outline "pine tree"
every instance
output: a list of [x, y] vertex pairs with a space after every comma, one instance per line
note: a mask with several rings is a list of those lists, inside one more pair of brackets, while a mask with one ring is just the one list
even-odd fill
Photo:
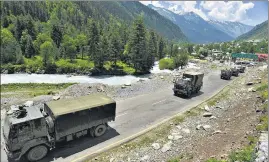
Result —
[[96, 67], [101, 68], [103, 67], [102, 63], [99, 59], [100, 50], [99, 48], [100, 44], [99, 46], [100, 40], [100, 34], [96, 24], [94, 21], [91, 21], [89, 27], [88, 32], [89, 38], [88, 42], [89, 50], [89, 57], [93, 60]]
[[59, 26], [53, 25], [51, 36], [53, 40], [57, 46], [58, 49], [63, 38], [62, 33], [62, 32]]
[[27, 35], [26, 39], [25, 52], [25, 56], [29, 58], [35, 55], [35, 49], [34, 48], [32, 39], [30, 35]]
[[146, 40], [146, 32], [142, 17], [140, 15], [135, 21], [133, 25], [132, 34], [130, 40], [130, 55], [131, 61], [133, 65], [136, 72], [145, 72], [145, 70], [149, 70], [150, 69], [146, 69], [144, 65], [146, 64], [147, 59]]
[[164, 43], [162, 36], [159, 42], [158, 53], [159, 60], [160, 59], [161, 59], [165, 57], [164, 48], [165, 44], [164, 46]]
[[152, 68], [153, 64], [154, 66], [155, 57], [157, 53], [156, 38], [154, 33], [151, 29], [149, 38], [148, 43], [148, 56], [147, 63], [148, 69]]

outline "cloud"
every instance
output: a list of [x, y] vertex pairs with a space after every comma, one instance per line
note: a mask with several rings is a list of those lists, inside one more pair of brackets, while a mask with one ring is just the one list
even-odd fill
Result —
[[223, 21], [243, 21], [248, 19], [247, 13], [247, 9], [248, 10], [254, 7], [254, 4], [251, 2], [245, 3], [238, 1], [231, 1], [227, 2], [221, 1], [203, 1], [205, 2], [201, 2], [200, 7], [208, 11], [208, 13], [207, 14], [210, 19], [213, 19]]
[[151, 4], [157, 7], [164, 8], [165, 8], [175, 13], [180, 14], [189, 12], [193, 12], [195, 13], [204, 19], [207, 20], [211, 19], [221, 21], [237, 21], [241, 22], [244, 21], [249, 20], [247, 13], [247, 9], [248, 10], [254, 7], [254, 3], [250, 2], [246, 3], [244, 3], [241, 1], [204, 1], [200, 2], [196, 1], [139, 1], [143, 4], [146, 5]]

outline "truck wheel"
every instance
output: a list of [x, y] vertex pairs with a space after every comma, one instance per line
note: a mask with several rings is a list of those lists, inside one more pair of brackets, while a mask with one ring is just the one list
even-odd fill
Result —
[[99, 125], [95, 128], [94, 132], [94, 136], [97, 137], [101, 136], [105, 133], [107, 128], [106, 125], [102, 124], [100, 125]]
[[27, 156], [28, 161], [37, 161], [42, 159], [46, 156], [48, 152], [48, 148], [46, 146], [42, 145], [37, 145], [39, 146], [34, 147], [28, 151]]

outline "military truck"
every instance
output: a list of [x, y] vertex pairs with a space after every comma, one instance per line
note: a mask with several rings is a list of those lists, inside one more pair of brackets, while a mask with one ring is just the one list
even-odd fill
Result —
[[71, 99], [64, 99], [56, 101], [52, 101], [44, 104], [42, 108], [34, 106], [29, 107], [19, 106], [12, 107], [10, 111], [6, 115], [3, 127], [3, 134], [5, 145], [5, 150], [9, 158], [18, 160], [24, 157], [29, 161], [37, 161], [44, 158], [50, 150], [55, 149], [57, 142], [63, 142], [70, 141], [76, 138], [89, 134], [95, 137], [102, 136], [106, 131], [108, 126], [107, 122], [115, 120], [116, 106], [116, 102], [108, 96], [100, 94], [91, 94], [91, 95], [79, 97]]
[[237, 76], [235, 77], [239, 76], [239, 68], [235, 67], [231, 69], [232, 71], [232, 76]]
[[183, 78], [177, 78], [174, 83], [174, 87], [173, 90], [175, 95], [184, 95], [188, 97], [189, 97], [194, 93], [198, 93], [203, 85], [203, 80], [204, 74], [199, 72], [187, 72], [183, 73]]
[[228, 69], [224, 69], [226, 70], [221, 70], [221, 77], [220, 75], [221, 79], [225, 79], [230, 80], [232, 75], [232, 71]]
[[240, 67], [239, 65], [239, 71], [240, 73], [244, 73], [245, 72], [245, 68], [247, 67], [241, 65]]

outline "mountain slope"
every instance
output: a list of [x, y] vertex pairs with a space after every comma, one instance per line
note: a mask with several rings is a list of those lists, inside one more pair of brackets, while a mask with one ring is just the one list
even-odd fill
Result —
[[258, 39], [265, 39], [267, 38], [268, 40], [268, 20], [260, 24], [255, 26], [252, 30], [242, 35], [237, 38], [239, 40], [243, 40]]
[[189, 39], [191, 41], [195, 43], [204, 43], [217, 42], [221, 42], [233, 40], [233, 37], [219, 30], [196, 14], [192, 12], [187, 13], [183, 14], [180, 15], [163, 8], [159, 8], [152, 5], [147, 6], [155, 10], [160, 14], [173, 22], [180, 27], [183, 32]]
[[208, 21], [211, 25], [215, 26], [217, 29], [222, 31], [234, 38], [235, 38], [243, 34], [249, 32], [252, 28], [253, 30], [253, 26], [246, 25], [242, 23], [238, 22], [234, 22], [226, 21], [223, 22], [211, 20], [209, 21]]
[[[187, 41], [187, 38], [183, 33], [180, 28], [169, 20], [162, 16], [157, 12], [138, 2], [133, 1], [127, 2], [99, 2], [95, 1], [97, 2], [77, 2], [82, 10], [87, 11], [93, 11], [97, 12], [98, 15], [105, 15], [106, 18], [109, 18], [109, 15], [112, 15], [126, 22], [127, 23], [131, 23], [138, 15], [143, 14], [144, 18], [145, 24], [148, 28], [153, 29], [161, 35], [171, 40], [173, 40], [183, 42]], [[89, 13], [91, 12], [86, 12]]]

